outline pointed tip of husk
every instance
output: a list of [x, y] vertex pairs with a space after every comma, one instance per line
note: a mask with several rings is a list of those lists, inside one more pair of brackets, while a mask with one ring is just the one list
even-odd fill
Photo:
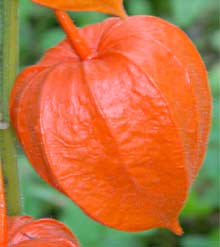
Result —
[[128, 17], [128, 15], [124, 7], [123, 8], [123, 4], [118, 10], [118, 11], [114, 13], [115, 15], [120, 17], [122, 19], [127, 19]]
[[183, 234], [184, 233], [182, 228], [179, 223], [178, 219], [168, 227], [171, 231], [177, 235], [179, 235], [179, 236]]

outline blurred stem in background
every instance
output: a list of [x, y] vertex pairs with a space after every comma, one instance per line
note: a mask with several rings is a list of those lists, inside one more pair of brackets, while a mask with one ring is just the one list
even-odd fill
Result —
[[15, 137], [13, 131], [10, 126], [10, 123], [8, 111], [8, 101], [11, 88], [15, 78], [17, 69], [18, 53], [18, 0], [0, 0], [0, 155], [2, 166], [5, 185], [6, 191], [6, 197], [8, 212], [9, 215], [19, 215], [21, 210], [18, 175], [17, 164], [16, 150], [15, 141]]

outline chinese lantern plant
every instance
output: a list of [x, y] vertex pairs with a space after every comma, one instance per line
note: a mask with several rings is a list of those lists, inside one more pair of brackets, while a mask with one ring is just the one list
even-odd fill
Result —
[[18, 216], [16, 217], [8, 217], [8, 246], [21, 247], [25, 246], [26, 247], [61, 247], [59, 246], [66, 247], [80, 247], [76, 239], [68, 228], [63, 224], [53, 219], [43, 219], [35, 220], [29, 216]]
[[128, 231], [139, 231], [159, 227], [167, 228], [180, 235], [182, 230], [178, 222], [178, 217], [186, 199], [190, 187], [201, 166], [205, 153], [210, 125], [211, 99], [206, 70], [199, 53], [185, 33], [175, 26], [159, 18], [150, 16], [137, 16], [118, 18], [109, 18], [101, 23], [77, 29], [63, 9], [79, 10], [72, 6], [70, 1], [52, 1], [36, 0], [36, 2], [56, 9], [54, 14], [68, 37], [56, 46], [48, 50], [37, 64], [27, 68], [18, 75], [11, 94], [10, 105], [11, 119], [19, 139], [31, 163], [42, 178], [69, 197], [85, 211], [93, 219], [113, 228]]
[[61, 247], [59, 246], [66, 247], [79, 247], [78, 242], [75, 237], [67, 227], [63, 224], [53, 219], [43, 219], [35, 220], [29, 216], [19, 216], [15, 217], [9, 217], [8, 222], [8, 226], [9, 230], [8, 231], [9, 246], [24, 247], [22, 246], [33, 247]]
[[35, 220], [29, 216], [13, 216], [7, 217], [6, 211], [7, 206], [5, 202], [4, 190], [4, 186], [2, 174], [2, 167], [0, 162], [0, 217], [0, 246], [3, 247], [11, 246], [16, 247], [72, 247], [80, 247], [75, 237], [67, 227], [63, 224], [55, 220], [51, 219], [43, 219]]

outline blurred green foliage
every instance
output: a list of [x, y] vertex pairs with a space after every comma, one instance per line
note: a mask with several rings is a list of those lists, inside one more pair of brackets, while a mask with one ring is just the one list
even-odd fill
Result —
[[[76, 206], [64, 196], [47, 185], [38, 177], [28, 163], [20, 148], [19, 159], [20, 174], [22, 185], [24, 212], [35, 217], [54, 217], [66, 223], [75, 233], [79, 239], [83, 247], [178, 247], [216, 247], [220, 245], [219, 238], [219, 140], [219, 108], [220, 62], [219, 58], [220, 46], [219, 11], [218, 0], [146, 0], [126, 0], [125, 5], [129, 15], [143, 14], [146, 15], [155, 15], [163, 18], [179, 26], [185, 30], [195, 43], [203, 57], [209, 72], [209, 76], [213, 97], [213, 119], [208, 152], [204, 164], [192, 189], [186, 205], [181, 215], [181, 223], [185, 232], [184, 236], [178, 237], [166, 230], [159, 229], [138, 233], [126, 233], [110, 229], [95, 222], [89, 218]], [[44, 51], [64, 38], [64, 34], [58, 26], [52, 13], [49, 9], [33, 5], [30, 0], [20, 0], [20, 69], [28, 65], [33, 64], [40, 58]], [[106, 18], [106, 15], [98, 13], [70, 13], [78, 27], [98, 22]]]

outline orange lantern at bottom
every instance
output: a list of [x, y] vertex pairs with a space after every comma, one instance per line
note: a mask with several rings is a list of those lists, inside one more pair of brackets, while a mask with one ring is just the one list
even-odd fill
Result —
[[0, 247], [62, 247], [79, 247], [78, 241], [69, 229], [62, 223], [53, 219], [43, 219], [35, 220], [29, 216], [15, 216], [7, 217], [6, 211], [6, 207], [4, 191], [4, 186], [1, 165], [0, 161]]
[[61, 11], [55, 12], [68, 37], [58, 45], [48, 50], [38, 64], [25, 69], [17, 78], [11, 95], [10, 106], [11, 119], [24, 150], [35, 169], [47, 182], [64, 193], [80, 206], [89, 216], [107, 226], [126, 231], [140, 231], [157, 227], [168, 228], [180, 235], [182, 231], [178, 223], [178, 217], [186, 199], [190, 187], [203, 161], [210, 127], [211, 99], [206, 70], [199, 53], [185, 33], [175, 26], [159, 18], [148, 16], [135, 16], [122, 20], [118, 18], [110, 18], [101, 23], [91, 25], [79, 30], [73, 25], [67, 15]]
[[51, 219], [43, 219], [35, 220], [29, 216], [19, 216], [15, 217], [8, 217], [8, 242], [9, 242], [8, 246], [19, 247], [75, 247], [79, 247], [78, 242], [69, 229], [63, 224], [55, 220]]

